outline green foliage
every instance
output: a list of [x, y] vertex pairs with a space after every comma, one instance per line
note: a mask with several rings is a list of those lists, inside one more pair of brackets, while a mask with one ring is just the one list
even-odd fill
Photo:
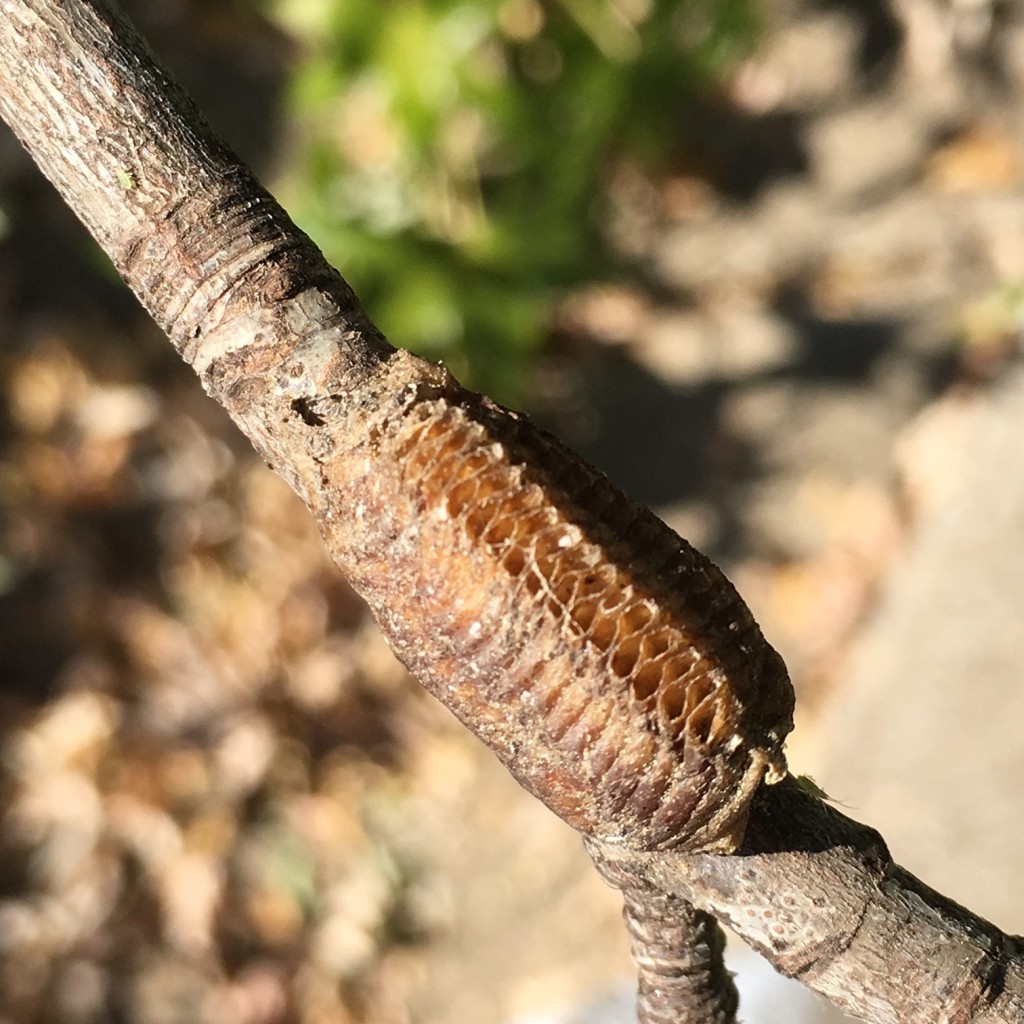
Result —
[[638, 159], [649, 165], [664, 158], [676, 141], [676, 121], [698, 85], [750, 44], [755, 30], [750, 0], [265, 0], [266, 11], [303, 43], [305, 53], [293, 78], [292, 103], [300, 124], [296, 156], [286, 188], [291, 209], [358, 291], [370, 313], [394, 341], [445, 361], [477, 386], [514, 397], [529, 355], [539, 343], [553, 303], [568, 287], [607, 272], [600, 228], [605, 207], [601, 187], [612, 158]]
[[816, 799], [827, 802], [831, 802], [832, 798], [818, 784], [814, 778], [809, 775], [799, 775], [794, 777], [796, 782], [803, 791], [810, 796]]

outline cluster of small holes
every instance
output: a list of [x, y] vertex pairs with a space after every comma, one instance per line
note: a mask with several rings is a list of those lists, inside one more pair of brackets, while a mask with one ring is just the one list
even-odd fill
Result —
[[[604, 654], [609, 672], [623, 683], [651, 721], [674, 740], [706, 750], [725, 736], [728, 697], [686, 635], [664, 610], [637, 593], [626, 571], [613, 564], [555, 507], [538, 484], [525, 479], [522, 467], [510, 463], [504, 448], [458, 408], [429, 402], [413, 406], [401, 453], [407, 480], [414, 485], [426, 515], [433, 513], [457, 523], [470, 537], [486, 546], [516, 584], [545, 605], [562, 622]], [[556, 690], [547, 709], [560, 738], [580, 719], [580, 708], [565, 700], [561, 711]]]

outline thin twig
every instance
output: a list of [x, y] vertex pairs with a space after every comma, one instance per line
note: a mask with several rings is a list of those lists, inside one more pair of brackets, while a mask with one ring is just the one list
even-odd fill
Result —
[[623, 863], [604, 856], [602, 844], [587, 842], [587, 849], [603, 877], [623, 894], [625, 920], [630, 937], [631, 952], [638, 968], [637, 1013], [639, 1024], [734, 1024], [738, 1002], [738, 994], [732, 976], [724, 964], [725, 935], [717, 921], [682, 898], [657, 892], [631, 873]]

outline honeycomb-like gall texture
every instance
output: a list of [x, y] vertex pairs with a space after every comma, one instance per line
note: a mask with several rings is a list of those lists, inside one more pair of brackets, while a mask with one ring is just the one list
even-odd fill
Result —
[[362, 442], [332, 469], [348, 524], [336, 557], [371, 603], [392, 646], [414, 674], [494, 750], [523, 785], [584, 834], [638, 848], [733, 849], [743, 834], [750, 797], [766, 773], [772, 781], [786, 773], [781, 744], [792, 723], [793, 693], [785, 668], [729, 581], [712, 563], [576, 455], [523, 417], [463, 390], [438, 370], [436, 378], [381, 397], [361, 427]]

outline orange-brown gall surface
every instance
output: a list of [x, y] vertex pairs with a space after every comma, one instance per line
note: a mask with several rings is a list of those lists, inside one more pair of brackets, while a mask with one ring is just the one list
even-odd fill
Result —
[[389, 641], [413, 672], [496, 752], [520, 781], [576, 828], [589, 835], [642, 848], [732, 849], [742, 836], [750, 797], [766, 774], [774, 781], [785, 773], [782, 743], [792, 723], [793, 693], [785, 668], [725, 575], [647, 510], [626, 497], [584, 461], [520, 416], [463, 390], [439, 373], [434, 380], [406, 386], [367, 415], [361, 446], [346, 455], [342, 468], [352, 525], [337, 556], [376, 610]]

